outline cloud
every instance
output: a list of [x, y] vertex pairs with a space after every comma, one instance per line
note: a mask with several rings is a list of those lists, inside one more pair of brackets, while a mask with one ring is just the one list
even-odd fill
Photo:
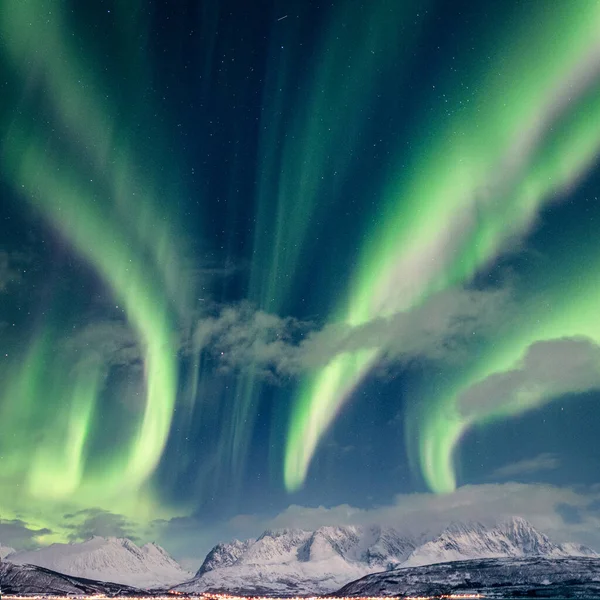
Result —
[[510, 483], [463, 486], [451, 494], [437, 495], [430, 493], [398, 494], [391, 504], [365, 509], [345, 504], [329, 507], [320, 506], [314, 507], [291, 505], [276, 515], [241, 514], [221, 523], [203, 521], [191, 517], [162, 522], [160, 541], [177, 557], [196, 569], [213, 545], [222, 541], [255, 538], [267, 529], [290, 528], [313, 530], [321, 526], [374, 525], [392, 526], [405, 533], [416, 536], [435, 535], [454, 521], [478, 521], [491, 526], [511, 516], [522, 516], [557, 542], [578, 541], [600, 551], [600, 486], [575, 488], [538, 484]]
[[255, 310], [247, 303], [225, 308], [217, 315], [199, 320], [193, 335], [193, 346], [212, 355], [223, 370], [244, 369], [250, 365], [265, 377], [275, 379], [294, 377], [304, 372], [323, 367], [337, 355], [369, 348], [381, 350], [383, 363], [405, 362], [417, 358], [433, 360], [458, 361], [472, 343], [495, 327], [512, 300], [509, 288], [478, 290], [455, 288], [438, 293], [414, 310], [395, 314], [387, 318], [377, 318], [355, 328], [342, 324], [330, 324], [318, 329], [313, 322], [300, 321], [291, 317], [282, 317]]
[[198, 322], [193, 335], [193, 346], [198, 350], [209, 352], [216, 358], [221, 370], [241, 369], [249, 365], [254, 365], [266, 377], [281, 371], [280, 365], [285, 361], [284, 356], [289, 356], [297, 351], [298, 341], [312, 325], [290, 317], [281, 317], [256, 310], [247, 302], [234, 306], [229, 306], [222, 309], [218, 316], [205, 318]]
[[96, 360], [111, 366], [126, 366], [141, 361], [141, 352], [132, 329], [123, 321], [111, 320], [99, 320], [86, 323], [64, 340], [64, 351], [78, 356], [85, 355], [86, 359], [92, 361]]
[[493, 413], [511, 414], [542, 405], [555, 397], [571, 393], [580, 393], [600, 388], [600, 348], [593, 341], [583, 337], [576, 337], [537, 342], [529, 346], [524, 357], [515, 369], [500, 373], [495, 373], [473, 385], [462, 393], [458, 401], [459, 409], [464, 417], [476, 419]]
[[136, 525], [121, 515], [113, 513], [97, 508], [91, 508], [64, 515], [65, 522], [64, 527], [72, 532], [68, 537], [69, 541], [73, 542], [86, 540], [94, 536], [111, 537], [126, 537], [135, 541], [139, 540], [136, 534]]
[[19, 549], [23, 548], [32, 548], [37, 546], [36, 537], [46, 535], [53, 533], [49, 528], [32, 528], [24, 521], [19, 519], [5, 520], [0, 519], [0, 544], [12, 547]]
[[[583, 522], [583, 517], [580, 509], [567, 504], [557, 504], [556, 507], [557, 512], [561, 515], [565, 523], [575, 524], [579, 524]], [[588, 505], [587, 509], [591, 510], [590, 506]]]
[[495, 470], [492, 474], [490, 478], [495, 479], [504, 479], [524, 475], [557, 469], [560, 465], [560, 461], [556, 455], [551, 453], [543, 453], [531, 459], [525, 459], [514, 463], [508, 464]]
[[[449, 494], [439, 495], [428, 493], [402, 494], [397, 496], [392, 504], [364, 510], [347, 505], [341, 505], [330, 508], [318, 507], [312, 508], [293, 505], [274, 517], [257, 523], [258, 528], [296, 527], [310, 529], [325, 525], [357, 525], [382, 524], [396, 527], [402, 531], [416, 535], [426, 532], [437, 533], [454, 520], [463, 521], [479, 521], [490, 525], [512, 516], [522, 516], [559, 541], [581, 541], [592, 543], [588, 538], [589, 531], [594, 531], [594, 545], [600, 549], [600, 517], [587, 507], [600, 497], [600, 489], [579, 489], [541, 484], [522, 484], [513, 482], [500, 484], [466, 485]], [[565, 521], [564, 516], [564, 506], [578, 510], [583, 520], [576, 524]], [[249, 521], [237, 517], [234, 524], [243, 523], [249, 531]]]

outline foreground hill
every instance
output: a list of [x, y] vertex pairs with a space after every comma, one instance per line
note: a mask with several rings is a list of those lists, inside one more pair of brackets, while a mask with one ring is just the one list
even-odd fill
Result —
[[135, 588], [114, 583], [100, 582], [73, 577], [51, 571], [47, 569], [30, 565], [15, 565], [8, 562], [0, 562], [0, 587], [5, 594], [18, 595], [31, 595], [35, 594], [44, 595], [88, 595], [103, 594], [111, 596], [120, 595], [140, 596], [145, 593]]
[[150, 543], [138, 548], [130, 539], [110, 537], [106, 538], [96, 536], [84, 543], [56, 544], [33, 551], [26, 551], [9, 554], [5, 560], [18, 565], [31, 564], [71, 576], [102, 581], [109, 581], [130, 586], [147, 588], [172, 586], [190, 578], [191, 574], [183, 570], [160, 546]]
[[504, 598], [519, 597], [564, 598], [600, 598], [600, 559], [579, 557], [554, 559], [537, 557], [533, 558], [476, 559], [401, 569], [369, 575], [343, 587], [332, 595], [344, 597], [355, 596], [430, 596], [448, 594], [478, 593], [488, 597]]

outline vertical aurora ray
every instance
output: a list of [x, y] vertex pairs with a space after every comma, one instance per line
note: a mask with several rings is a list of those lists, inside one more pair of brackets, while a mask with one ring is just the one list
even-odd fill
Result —
[[[358, 10], [354, 3], [345, 1], [334, 7], [323, 11], [325, 25], [317, 30], [313, 56], [305, 54], [302, 29], [309, 5], [302, 2], [288, 2], [288, 11], [295, 16], [278, 24], [272, 29], [262, 100], [253, 249], [247, 298], [261, 310], [281, 314], [292, 310], [297, 283], [295, 275], [300, 272], [306, 252], [313, 252], [313, 236], [322, 226], [323, 219], [345, 200], [343, 190], [356, 155], [360, 152], [361, 136], [370, 126], [369, 111], [364, 109], [375, 103], [378, 90], [392, 67], [410, 56], [409, 46], [419, 32], [412, 26], [414, 2], [397, 3], [391, 0], [380, 0]], [[217, 446], [220, 462], [231, 467], [232, 485], [242, 480], [245, 461], [257, 420], [262, 380], [251, 363], [238, 377], [233, 394], [234, 400], [230, 418], [222, 427]], [[402, 43], [398, 44], [397, 33], [399, 24], [407, 27]]]
[[[276, 313], [288, 310], [301, 257], [312, 251], [311, 238], [318, 234], [328, 213], [340, 206], [344, 199], [344, 188], [370, 121], [369, 111], [374, 110], [380, 87], [394, 68], [394, 77], [400, 82], [403, 76], [398, 67], [410, 58], [410, 47], [421, 31], [418, 26], [424, 18], [426, 3], [421, 5], [421, 17], [415, 9], [416, 3], [379, 0], [359, 9], [351, 2], [344, 2], [333, 9], [316, 45], [314, 64], [300, 84], [287, 73], [293, 67], [301, 72], [298, 63], [306, 58], [296, 54], [298, 32], [295, 23], [283, 23], [280, 31], [273, 36], [270, 67], [267, 74], [264, 101], [267, 107], [260, 144], [262, 158], [257, 189], [257, 216], [254, 237], [254, 255], [248, 297], [263, 310]], [[238, 387], [235, 414], [239, 426], [235, 426], [233, 456], [245, 452], [257, 398], [256, 378], [251, 372], [243, 375]], [[333, 374], [324, 376], [330, 381], [337, 376]], [[403, 33], [402, 40], [397, 36], [400, 28]], [[297, 13], [303, 12], [299, 4]], [[233, 463], [241, 464], [237, 457]]]
[[[599, 73], [600, 51], [596, 33], [600, 24], [600, 4], [587, 2], [574, 7], [561, 6], [529, 16], [516, 43], [495, 49], [498, 61], [480, 81], [476, 76], [470, 87], [482, 90], [442, 129], [438, 139], [415, 161], [414, 178], [404, 177], [388, 189], [383, 217], [366, 240], [347, 301], [340, 305], [334, 320], [353, 326], [408, 310], [439, 290], [468, 281], [474, 273], [502, 251], [509, 240], [527, 231], [542, 205], [584, 173], [600, 151], [600, 107], [596, 82]], [[318, 443], [342, 405], [379, 358], [378, 351], [368, 351], [359, 356], [340, 355], [302, 386], [291, 417], [284, 470], [287, 489], [296, 490], [303, 482]], [[454, 486], [448, 477], [451, 456], [429, 440], [432, 431], [421, 435], [421, 465], [430, 486], [439, 491]], [[432, 411], [431, 427], [441, 438], [451, 440], [460, 435], [461, 425], [442, 411]], [[542, 64], [531, 57], [550, 57]]]
[[312, 68], [306, 70], [306, 79], [300, 83], [286, 74], [292, 66], [304, 73], [296, 63], [306, 59], [288, 50], [296, 45], [285, 23], [271, 46], [273, 57], [265, 92], [265, 102], [272, 104], [265, 112], [264, 132], [261, 142], [262, 161], [258, 189], [258, 216], [254, 239], [256, 258], [250, 284], [250, 296], [265, 310], [280, 311], [285, 307], [293, 288], [294, 279], [290, 276], [298, 270], [300, 257], [309, 249], [311, 236], [320, 230], [324, 218], [344, 201], [344, 187], [370, 121], [382, 82], [393, 73], [396, 80], [401, 81], [403, 64], [408, 61], [411, 45], [418, 37], [428, 2], [417, 3], [412, 1], [399, 3], [391, 0], [378, 0], [358, 9], [354, 2], [342, 2], [327, 16], [327, 24], [316, 45]]
[[[6, 49], [16, 69], [29, 65], [48, 97], [53, 116], [62, 130], [68, 132], [72, 144], [84, 158], [94, 178], [101, 180], [110, 194], [114, 215], [143, 246], [149, 258], [154, 261], [172, 301], [180, 301], [186, 297], [181, 288], [185, 279], [182, 272], [176, 244], [176, 234], [155, 192], [146, 182], [135, 166], [140, 161], [134, 154], [126, 135], [119, 130], [121, 123], [113, 116], [119, 109], [95, 92], [99, 86], [91, 71], [69, 39], [69, 30], [61, 4], [55, 0], [26, 0], [11, 4], [11, 10], [0, 14], [0, 22], [6, 43]], [[137, 60], [129, 71], [136, 72], [144, 70]], [[45, 52], [38, 51], [43, 46]]]

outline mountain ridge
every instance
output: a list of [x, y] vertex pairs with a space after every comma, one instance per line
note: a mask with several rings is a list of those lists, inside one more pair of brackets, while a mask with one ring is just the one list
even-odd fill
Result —
[[415, 538], [390, 527], [372, 526], [325, 526], [312, 531], [300, 529], [273, 529], [264, 531], [258, 538], [217, 544], [208, 553], [194, 576], [184, 570], [156, 543], [147, 543], [140, 547], [127, 538], [103, 537], [96, 536], [82, 543], [56, 544], [38, 550], [16, 552], [5, 546], [0, 546], [6, 557], [1, 562], [6, 573], [9, 565], [35, 565], [41, 572], [11, 571], [21, 577], [33, 577], [36, 583], [44, 579], [43, 570], [57, 572], [65, 577], [107, 582], [147, 589], [168, 587], [179, 592], [223, 592], [243, 594], [277, 594], [281, 595], [330, 594], [349, 584], [378, 572], [390, 573], [434, 565], [485, 560], [521, 560], [538, 558], [560, 560], [577, 557], [596, 559], [600, 556], [590, 548], [574, 543], [555, 543], [522, 518], [514, 517], [491, 527], [475, 522], [452, 522], [438, 534]]
[[4, 560], [6, 557], [16, 552], [14, 548], [0, 544], [0, 561]]
[[128, 595], [138, 597], [146, 593], [142, 590], [117, 583], [97, 581], [65, 575], [45, 568], [32, 565], [16, 565], [7, 561], [0, 561], [0, 587], [5, 594], [18, 595], [44, 595], [63, 596], [68, 595], [77, 596], [88, 595], [124, 596]]
[[544, 557], [548, 558], [599, 557], [593, 550], [577, 544], [556, 544], [521, 517], [513, 517], [491, 528], [476, 522], [453, 522], [440, 533], [424, 541], [401, 533], [397, 529], [377, 526], [365, 527], [321, 527], [314, 531], [298, 529], [267, 530], [258, 538], [217, 544], [208, 554], [193, 579], [174, 587], [176, 591], [187, 592], [220, 591], [232, 593], [277, 594], [332, 593], [351, 581], [373, 573], [455, 561], [478, 559]]
[[159, 587], [169, 587], [189, 579], [192, 574], [187, 572], [162, 548], [154, 543], [147, 543], [140, 547], [127, 538], [93, 536], [84, 542], [65, 544], [55, 544], [32, 551], [20, 551], [9, 554], [3, 561], [18, 565], [30, 564], [69, 576], [99, 581], [108, 581], [129, 586], [146, 588]]
[[512, 517], [490, 528], [476, 522], [451, 524], [436, 537], [416, 548], [402, 565], [402, 567], [410, 567], [462, 560], [489, 558], [544, 556], [551, 558], [563, 558], [575, 556], [585, 556], [594, 557], [598, 556], [596, 552], [584, 546], [576, 544], [557, 544], [551, 541], [548, 536], [536, 530], [531, 524], [521, 517]]
[[346, 585], [331, 595], [341, 597], [429, 597], [456, 594], [478, 594], [484, 597], [501, 599], [530, 597], [543, 598], [600, 598], [600, 559], [586, 557], [552, 558], [530, 556], [523, 558], [488, 558], [403, 568], [388, 572], [370, 574]]

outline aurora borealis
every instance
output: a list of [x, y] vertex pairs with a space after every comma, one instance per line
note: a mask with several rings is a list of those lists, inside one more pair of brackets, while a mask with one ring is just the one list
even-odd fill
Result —
[[15, 545], [30, 546], [78, 539], [89, 533], [168, 538], [177, 553], [185, 523], [232, 522], [301, 507], [349, 505], [364, 511], [391, 502], [398, 493], [452, 494], [464, 486], [501, 484], [501, 467], [551, 453], [555, 470], [523, 472], [517, 482], [575, 486], [596, 484], [598, 442], [589, 427], [600, 425], [600, 330], [597, 319], [600, 204], [600, 4], [595, 0], [485, 3], [432, 0], [352, 2], [218, 0], [169, 2], [154, 0], [6, 0], [0, 8], [2, 95], [0, 275], [0, 544], [4, 525], [21, 529]]

